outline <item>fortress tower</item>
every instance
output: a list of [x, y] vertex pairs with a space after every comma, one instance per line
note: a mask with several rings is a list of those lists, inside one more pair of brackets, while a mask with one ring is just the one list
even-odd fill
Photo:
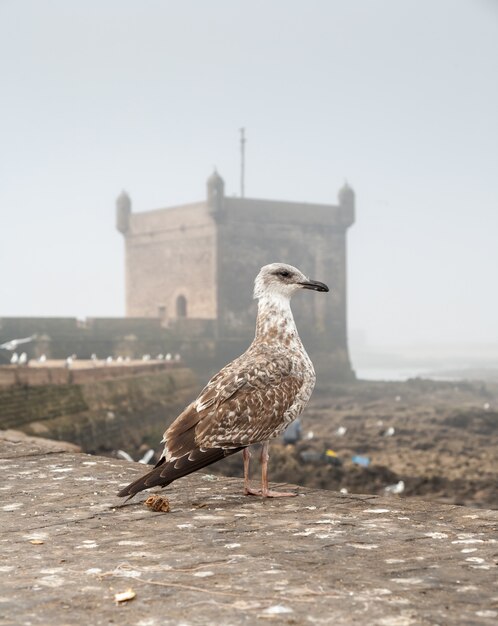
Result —
[[348, 354], [346, 312], [346, 232], [355, 220], [355, 193], [346, 183], [339, 192], [337, 205], [277, 201], [224, 196], [224, 180], [215, 170], [207, 181], [206, 199], [196, 203], [138, 213], [132, 213], [130, 197], [123, 192], [117, 200], [117, 228], [125, 236], [126, 276], [126, 315], [133, 317], [158, 317], [184, 339], [186, 348], [195, 357], [197, 347], [211, 353], [213, 370], [241, 353], [253, 338], [257, 304], [251, 299], [254, 278], [262, 265], [277, 261], [289, 263], [298, 267], [308, 276], [327, 283], [331, 289], [330, 294], [308, 294], [307, 298], [295, 297], [292, 304], [300, 333], [317, 370], [318, 382], [324, 385], [329, 381], [347, 380], [353, 377]]

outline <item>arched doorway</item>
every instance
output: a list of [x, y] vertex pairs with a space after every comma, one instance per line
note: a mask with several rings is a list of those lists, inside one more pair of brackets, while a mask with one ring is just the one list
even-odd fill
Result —
[[187, 317], [187, 301], [185, 297], [186, 296], [180, 295], [177, 297], [176, 304], [176, 314], [178, 318], [183, 318]]

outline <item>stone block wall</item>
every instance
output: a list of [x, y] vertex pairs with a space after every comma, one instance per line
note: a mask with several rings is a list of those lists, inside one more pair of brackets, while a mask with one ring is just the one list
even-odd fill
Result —
[[125, 235], [126, 265], [126, 312], [127, 316], [156, 317], [169, 320], [179, 317], [177, 307], [178, 297], [185, 298], [188, 317], [200, 319], [215, 319], [217, 315], [215, 286], [216, 276], [216, 234], [213, 220], [204, 203], [146, 212], [132, 215], [129, 228]]
[[0, 389], [0, 429], [16, 429], [28, 434], [75, 443], [88, 452], [107, 452], [121, 448], [125, 450], [137, 449], [143, 442], [158, 450], [160, 446], [160, 440], [166, 427], [198, 392], [198, 382], [192, 371], [185, 367], [144, 370], [139, 374], [130, 372], [122, 367], [121, 376], [107, 379], [99, 379], [95, 371], [92, 378], [72, 384], [61, 384], [17, 385]]

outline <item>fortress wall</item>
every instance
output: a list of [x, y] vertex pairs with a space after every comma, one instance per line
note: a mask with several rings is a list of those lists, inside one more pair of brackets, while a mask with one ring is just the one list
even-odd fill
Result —
[[138, 372], [131, 372], [121, 367], [121, 376], [114, 378], [101, 378], [91, 370], [85, 373], [87, 379], [70, 384], [59, 381], [55, 384], [19, 385], [0, 389], [0, 429], [17, 429], [29, 434], [75, 443], [87, 452], [108, 451], [120, 448], [127, 450], [135, 449], [145, 442], [157, 449], [166, 425], [170, 423], [198, 391], [198, 382], [192, 371], [184, 367], [159, 369], [145, 368]]
[[326, 385], [330, 378], [346, 380], [353, 377], [347, 349], [346, 310], [346, 229], [342, 208], [329, 206], [330, 218], [327, 224], [323, 216], [324, 207], [318, 207], [316, 214], [308, 206], [307, 220], [302, 219], [303, 205], [298, 205], [299, 222], [295, 224], [281, 208], [282, 215], [273, 212], [273, 203], [269, 203], [264, 211], [264, 201], [228, 199], [226, 209], [218, 220], [219, 239], [218, 246], [218, 289], [219, 309], [221, 313], [219, 338], [253, 338], [257, 307], [252, 296], [254, 278], [262, 265], [277, 261], [287, 262], [300, 268], [310, 277], [327, 283], [332, 291], [328, 294], [312, 293], [297, 294], [292, 301], [292, 307], [301, 337], [316, 366], [319, 383]]
[[131, 226], [126, 235], [126, 310], [128, 316], [161, 317], [172, 320], [177, 317], [177, 298], [182, 295], [187, 300], [187, 317], [213, 319], [217, 316], [214, 285], [216, 273], [216, 234], [213, 220], [204, 205], [196, 205], [180, 210], [170, 209], [149, 213], [132, 215]]

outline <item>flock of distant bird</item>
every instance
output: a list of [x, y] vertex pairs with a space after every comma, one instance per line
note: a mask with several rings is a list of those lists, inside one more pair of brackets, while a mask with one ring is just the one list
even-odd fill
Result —
[[[19, 345], [33, 341], [36, 336], [24, 337], [26, 338], [13, 339], [1, 344], [0, 349], [13, 352], [9, 362], [13, 365], [27, 365], [29, 361], [26, 351], [19, 354], [16, 350]], [[132, 359], [128, 356], [124, 357], [120, 356], [115, 357], [109, 356], [102, 360], [98, 359], [97, 355], [93, 353], [90, 358], [96, 365], [99, 360], [102, 364], [107, 365], [114, 363], [120, 364], [130, 362]], [[164, 354], [160, 353], [155, 358], [148, 354], [142, 355], [141, 360], [144, 361], [158, 360], [173, 361], [177, 362], [181, 360], [181, 356], [177, 352], [174, 356], [170, 353]], [[77, 358], [77, 354], [73, 354], [65, 358], [64, 363], [66, 368], [70, 369]], [[37, 358], [37, 362], [44, 364], [47, 360], [46, 354], [42, 354]]]

